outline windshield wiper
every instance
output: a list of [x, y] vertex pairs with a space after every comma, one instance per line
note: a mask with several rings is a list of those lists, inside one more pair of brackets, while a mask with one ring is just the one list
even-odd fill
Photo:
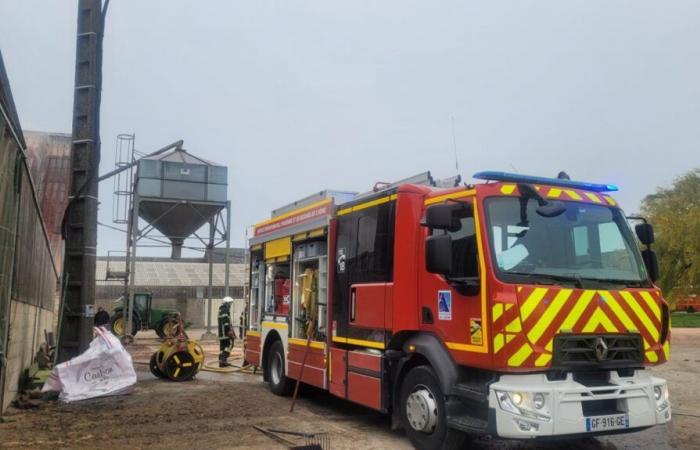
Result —
[[532, 278], [542, 278], [554, 281], [558, 281], [571, 282], [577, 287], [583, 289], [583, 279], [579, 276], [571, 276], [561, 275], [547, 274], [535, 272], [528, 273], [524, 272], [506, 272], [506, 273], [514, 275], [526, 276]]
[[583, 278], [587, 281], [593, 281], [603, 283], [609, 283], [614, 284], [623, 285], [627, 287], [648, 287], [648, 284], [643, 281], [637, 280], [614, 279], [612, 278]]

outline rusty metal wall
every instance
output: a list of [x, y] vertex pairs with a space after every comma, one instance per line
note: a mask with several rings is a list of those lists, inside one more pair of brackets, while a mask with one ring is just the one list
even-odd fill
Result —
[[26, 146], [12, 97], [2, 58], [0, 53], [0, 414], [15, 396], [21, 374], [29, 367], [45, 330], [54, 331], [56, 326], [55, 313], [58, 304], [57, 287], [58, 277], [36, 190], [31, 175], [25, 152]]
[[63, 242], [60, 229], [64, 212], [68, 203], [68, 197], [70, 178], [70, 166], [71, 134], [25, 131], [26, 151], [28, 164], [36, 189], [55, 264], [58, 272], [62, 272], [62, 258]]

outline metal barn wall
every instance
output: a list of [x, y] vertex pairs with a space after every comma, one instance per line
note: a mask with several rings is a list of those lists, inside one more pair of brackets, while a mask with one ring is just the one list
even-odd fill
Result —
[[18, 391], [21, 374], [30, 366], [38, 347], [44, 340], [44, 331], [55, 331], [58, 300], [57, 291], [58, 277], [41, 210], [24, 152], [25, 144], [11, 95], [2, 59], [0, 54], [0, 352], [0, 413], [5, 410]]
[[14, 263], [15, 234], [17, 219], [17, 207], [19, 203], [15, 181], [16, 177], [18, 156], [16, 140], [12, 137], [10, 127], [6, 120], [5, 115], [0, 112], [0, 414], [4, 409], [4, 398], [3, 394], [7, 369], [7, 341], [10, 317], [10, 302], [12, 287], [12, 278]]

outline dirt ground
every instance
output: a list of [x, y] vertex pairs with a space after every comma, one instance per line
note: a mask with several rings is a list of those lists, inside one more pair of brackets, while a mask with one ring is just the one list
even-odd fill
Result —
[[[283, 449], [287, 447], [254, 429], [254, 425], [306, 432], [327, 432], [333, 449], [410, 449], [410, 444], [401, 432], [391, 431], [387, 418], [370, 410], [340, 400], [313, 388], [304, 388], [295, 413], [289, 413], [290, 400], [272, 395], [259, 375], [241, 373], [229, 374], [202, 372], [192, 382], [176, 383], [159, 380], [151, 375], [145, 363], [157, 344], [156, 339], [140, 339], [131, 348], [140, 381], [131, 395], [90, 400], [71, 404], [49, 401], [34, 410], [9, 410], [0, 424], [0, 448], [118, 448], [166, 448], [175, 449], [200, 448]], [[481, 438], [466, 448], [501, 449], [535, 449], [542, 448], [576, 450], [581, 449], [691, 449], [700, 447], [700, 391], [696, 387], [700, 382], [700, 329], [674, 329], [671, 362], [653, 370], [669, 381], [674, 417], [669, 425], [631, 434], [560, 442], [535, 443]], [[215, 361], [215, 345], [206, 345], [207, 360]]]

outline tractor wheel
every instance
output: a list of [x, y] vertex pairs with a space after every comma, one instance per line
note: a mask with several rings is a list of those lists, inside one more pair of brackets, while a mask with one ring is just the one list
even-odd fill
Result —
[[268, 377], [270, 389], [274, 394], [281, 396], [288, 396], [291, 394], [294, 387], [294, 381], [286, 376], [285, 371], [285, 357], [281, 341], [277, 340], [272, 344], [268, 354], [268, 360], [266, 369], [268, 372]]
[[428, 366], [419, 366], [410, 370], [404, 379], [400, 389], [400, 417], [402, 425], [414, 447], [422, 449], [438, 449], [443, 450], [460, 448], [466, 439], [466, 435], [451, 429], [447, 425], [446, 400], [434, 371]]
[[164, 374], [173, 381], [187, 381], [192, 379], [198, 370], [197, 363], [196, 364], [194, 358], [188, 351], [178, 351], [169, 355], [163, 364]]
[[[126, 322], [123, 317], [122, 313], [116, 313], [112, 318], [110, 323], [111, 329], [113, 334], [117, 336], [123, 336], [126, 328]], [[131, 335], [134, 337], [140, 328], [140, 322], [136, 316], [132, 316], [132, 331]]]
[[176, 317], [172, 316], [164, 316], [160, 321], [156, 327], [155, 330], [159, 338], [163, 339], [171, 336], [172, 334], [173, 327], [177, 325], [178, 321]]
[[164, 379], [167, 378], [165, 374], [159, 369], [157, 364], [156, 361], [156, 356], [158, 352], [153, 353], [153, 354], [150, 359], [149, 366], [151, 373], [158, 378]]
[[695, 308], [692, 306], [688, 306], [686, 312], [687, 310], [687, 313], [691, 314], [695, 313]]

